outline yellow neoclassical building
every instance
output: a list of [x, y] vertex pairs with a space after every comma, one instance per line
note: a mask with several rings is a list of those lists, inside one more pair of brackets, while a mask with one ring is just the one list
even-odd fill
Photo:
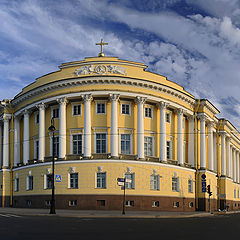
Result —
[[[0, 179], [0, 206], [45, 208], [49, 207], [51, 197], [52, 155], [56, 156], [55, 169], [55, 179], [56, 207], [72, 209], [96, 209], [117, 210], [122, 208], [123, 191], [117, 182], [117, 177], [129, 179], [126, 185], [126, 194], [125, 205], [128, 210], [183, 211], [209, 210], [207, 185], [210, 185], [212, 194], [210, 202], [212, 210], [223, 209], [240, 209], [240, 201], [239, 197], [240, 183], [239, 155], [240, 151], [240, 134], [228, 120], [216, 118], [219, 110], [206, 99], [197, 99], [177, 84], [160, 75], [147, 71], [145, 64], [118, 59], [114, 57], [105, 57], [102, 50], [98, 57], [86, 58], [82, 61], [71, 62], [62, 64], [58, 71], [42, 76], [26, 87], [12, 99], [2, 101], [0, 111], [0, 158], [1, 162]], [[54, 119], [55, 132], [54, 143], [52, 134], [48, 129], [51, 124], [51, 119]]]

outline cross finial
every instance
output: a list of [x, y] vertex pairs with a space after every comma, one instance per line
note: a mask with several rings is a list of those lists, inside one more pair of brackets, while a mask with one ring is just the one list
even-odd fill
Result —
[[100, 43], [96, 43], [96, 45], [100, 45], [101, 47], [101, 51], [98, 56], [100, 57], [104, 57], [103, 48], [104, 45], [108, 45], [108, 43], [104, 43], [102, 38]]

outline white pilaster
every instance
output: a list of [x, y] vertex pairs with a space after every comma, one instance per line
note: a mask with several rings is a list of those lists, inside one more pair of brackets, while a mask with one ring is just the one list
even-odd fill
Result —
[[142, 97], [137, 97], [136, 100], [138, 105], [137, 120], [137, 154], [139, 159], [143, 159], [144, 157], [144, 115], [143, 111], [144, 109], [144, 104], [146, 100], [146, 98]]
[[111, 106], [111, 156], [114, 157], [118, 157], [118, 116], [117, 105], [119, 98], [120, 95], [116, 94], [110, 94]]
[[210, 122], [208, 125], [208, 169], [213, 171], [214, 170], [213, 151], [213, 126], [214, 126], [213, 122]]
[[29, 157], [29, 114], [28, 110], [25, 110], [24, 113], [24, 126], [23, 143], [23, 163], [26, 164], [28, 163]]
[[164, 161], [165, 162], [167, 161], [166, 154], [166, 109], [168, 104], [164, 102], [160, 102], [159, 104], [160, 110], [160, 135], [159, 139], [160, 143], [160, 161]]
[[45, 153], [45, 107], [44, 103], [40, 103], [42, 104], [38, 104], [37, 107], [39, 110], [39, 156], [37, 156], [38, 160], [40, 161], [44, 161]]
[[221, 174], [222, 176], [226, 176], [226, 146], [225, 142], [226, 134], [227, 133], [223, 132], [221, 134]]
[[20, 122], [19, 117], [15, 116], [14, 119], [14, 166], [17, 166], [18, 163], [20, 163]]
[[2, 142], [3, 144], [2, 137], [2, 123], [0, 120], [0, 170], [2, 166]]
[[1, 166], [5, 167], [9, 167], [9, 122], [10, 116], [9, 116], [5, 114], [3, 116], [3, 123], [4, 121], [3, 130], [3, 165]]
[[203, 115], [199, 115], [198, 117], [200, 120], [200, 168], [206, 169], [206, 132], [205, 127], [206, 117], [202, 114]]
[[234, 147], [233, 152], [233, 181], [236, 182], [236, 150]]
[[231, 158], [230, 153], [231, 155], [230, 143], [230, 139], [228, 136], [226, 139], [227, 153], [227, 160], [226, 158], [227, 162], [227, 176], [230, 177], [231, 177], [231, 172], [230, 174], [231, 170], [230, 172], [231, 166]]
[[239, 183], [239, 151], [236, 151], [236, 182]]
[[64, 98], [57, 99], [57, 103], [58, 102], [60, 106], [59, 107], [59, 158], [64, 159], [66, 155], [66, 110], [67, 100], [64, 96]]
[[87, 94], [82, 96], [84, 100], [84, 157], [88, 157], [87, 158], [91, 157], [91, 106], [92, 96], [91, 94]]
[[233, 147], [230, 143], [230, 177], [233, 178]]
[[182, 165], [184, 164], [183, 153], [183, 109], [178, 109], [177, 112], [177, 154], [178, 164]]
[[194, 116], [189, 116], [191, 117], [188, 117], [189, 124], [188, 135], [188, 153], [189, 165], [190, 163], [193, 168], [195, 165], [194, 147]]

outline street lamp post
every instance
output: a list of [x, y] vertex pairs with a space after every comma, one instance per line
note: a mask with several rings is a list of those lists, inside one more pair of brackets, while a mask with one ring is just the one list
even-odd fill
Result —
[[51, 204], [50, 213], [48, 214], [56, 214], [55, 209], [55, 186], [54, 182], [55, 170], [55, 157], [54, 155], [55, 151], [55, 147], [54, 143], [55, 139], [54, 132], [55, 134], [54, 118], [52, 118], [51, 121], [51, 125], [48, 129], [51, 134], [52, 132], [52, 189]]

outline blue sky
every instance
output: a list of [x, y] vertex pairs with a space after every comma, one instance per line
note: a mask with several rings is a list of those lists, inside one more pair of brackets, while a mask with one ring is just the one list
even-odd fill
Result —
[[130, 0], [24, 0], [0, 0], [0, 99], [13, 98], [25, 86], [29, 84], [42, 75], [56, 70], [61, 63], [69, 61], [81, 60], [88, 56], [97, 56], [99, 49], [95, 44], [102, 38], [110, 44], [103, 50], [107, 56], [116, 56], [122, 59], [144, 62], [148, 66], [148, 70], [156, 72], [181, 85], [196, 97], [209, 99], [222, 113], [217, 116], [229, 119], [240, 130], [240, 102], [239, 98], [240, 84], [240, 0], [234, 0]]

